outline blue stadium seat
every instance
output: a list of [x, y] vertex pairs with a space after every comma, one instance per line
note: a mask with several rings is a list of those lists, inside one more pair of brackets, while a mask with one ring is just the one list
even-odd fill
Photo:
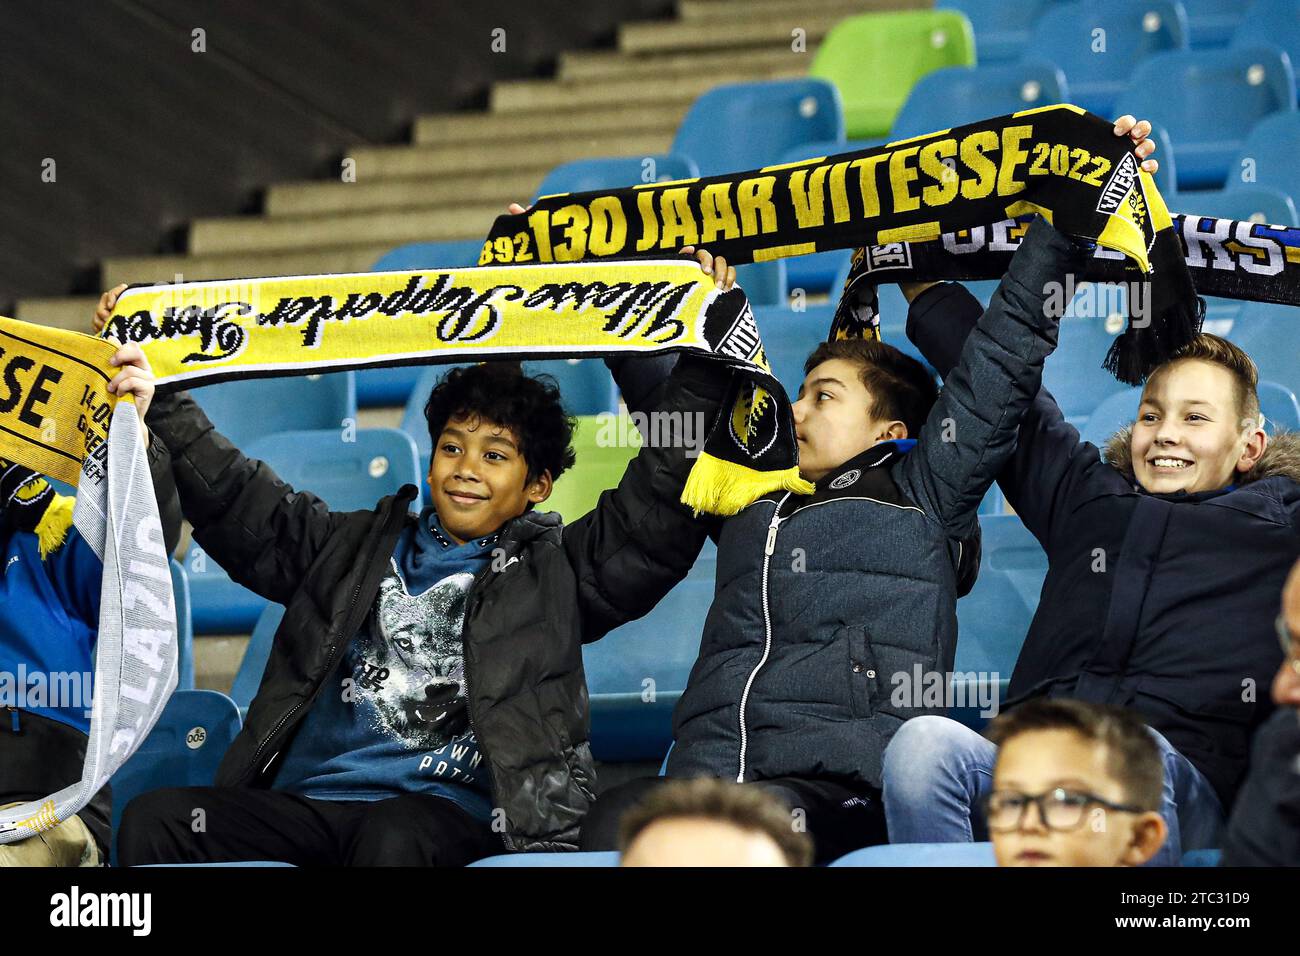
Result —
[[[1082, 439], [1102, 448], [1111, 435], [1135, 421], [1140, 404], [1142, 389], [1138, 387], [1117, 392], [1109, 396], [1096, 407], [1081, 434]], [[1292, 390], [1275, 382], [1261, 381], [1258, 387], [1261, 410], [1266, 420], [1265, 429], [1270, 435], [1279, 430], [1300, 431], [1300, 403]]]
[[[1236, 47], [1218, 50], [1165, 52], [1140, 62], [1107, 116], [1129, 113], [1152, 120], [1167, 130], [1177, 157], [1178, 191], [1219, 188], [1236, 172], [1229, 167], [1241, 150], [1245, 139], [1243, 132], [1271, 113], [1296, 110], [1295, 78], [1289, 58], [1276, 47]], [[1223, 123], [1223, 116], [1233, 116], [1233, 123]]]
[[241, 716], [245, 714], [260, 685], [273, 642], [274, 635], [285, 613], [285, 606], [275, 603], [267, 603], [257, 620], [231, 687], [230, 696], [238, 706]]
[[830, 867], [988, 867], [997, 866], [991, 842], [978, 843], [888, 844], [856, 850], [830, 863]]
[[975, 38], [977, 58], [980, 64], [1002, 63], [1018, 59], [1029, 46], [1030, 28], [1040, 14], [1052, 6], [1053, 0], [1021, 0], [1013, 3], [1006, 0], [941, 0], [935, 6], [939, 9], [955, 10], [965, 14], [971, 23]]
[[1187, 16], [1189, 45], [1194, 49], [1204, 49], [1227, 46], [1246, 11], [1248, 5], [1232, 0], [1181, 0]]
[[1228, 182], [1233, 185], [1254, 183], [1279, 189], [1295, 199], [1300, 198], [1300, 166], [1294, 158], [1300, 154], [1300, 111], [1280, 111], [1266, 116], [1254, 124], [1228, 170]]
[[229, 381], [196, 389], [190, 393], [217, 429], [238, 448], [245, 449], [254, 438], [277, 432], [307, 429], [343, 429], [349, 421], [355, 423], [357, 406], [354, 371], [319, 375], [301, 375]]
[[789, 151], [800, 144], [828, 140], [844, 142], [845, 130], [839, 93], [832, 83], [812, 77], [718, 86], [698, 97], [679, 126], [671, 150], [693, 158], [703, 177], [779, 164]]
[[985, 718], [972, 703], [987, 698], [996, 679], [997, 700], [1001, 700], [1037, 607], [1047, 568], [1046, 554], [1016, 515], [981, 515], [982, 553], [979, 577], [972, 592], [957, 602], [958, 634], [954, 666], [955, 682], [966, 683], [960, 675], [975, 673], [982, 687], [963, 689], [966, 706], [954, 709], [950, 716], [977, 727]]
[[[326, 430], [294, 431], [265, 436], [249, 443], [244, 452], [250, 457], [267, 462], [278, 475], [296, 489], [310, 491], [322, 497], [334, 511], [370, 509], [379, 500], [409, 482], [422, 489], [424, 469], [410, 436], [396, 429], [357, 429], [352, 442], [343, 441], [344, 435], [337, 429]], [[194, 631], [203, 634], [249, 632], [267, 602], [262, 598], [232, 581], [226, 571], [195, 542], [184, 560], [189, 577]]]
[[1246, 9], [1239, 24], [1232, 34], [1229, 46], [1234, 47], [1278, 47], [1288, 55], [1294, 68], [1300, 55], [1300, 5], [1294, 0], [1254, 0]]
[[112, 827], [114, 836], [112, 856], [116, 859], [116, 835], [123, 811], [133, 798], [145, 792], [161, 788], [212, 785], [221, 758], [241, 727], [239, 711], [234, 702], [224, 694], [209, 690], [178, 690], [169, 699], [157, 723], [135, 752], [111, 778], [113, 797]]
[[788, 263], [793, 260], [776, 259], [765, 262], [745, 264], [737, 267], [737, 282], [744, 291], [751, 304], [756, 306], [785, 305], [788, 301]]
[[1171, 211], [1193, 215], [1248, 221], [1281, 226], [1297, 224], [1300, 220], [1292, 197], [1276, 187], [1253, 184], [1231, 185], [1225, 189], [1176, 194], [1169, 199]]
[[[463, 268], [476, 266], [483, 246], [482, 240], [460, 240], [452, 241], [416, 243], [400, 246], [381, 257], [372, 267], [372, 271], [412, 271], [439, 268]], [[421, 366], [403, 366], [394, 368], [358, 370], [356, 374], [357, 404], [362, 407], [399, 406], [404, 405], [422, 370]]]
[[1039, 59], [1026, 59], [1018, 62], [970, 67], [956, 66], [939, 69], [920, 78], [912, 89], [891, 129], [891, 139], [900, 140], [1022, 110], [1071, 101], [1064, 72], [1052, 62]]
[[[1187, 49], [1187, 22], [1182, 6], [1173, 0], [1081, 0], [1075, 2], [1050, 5], [1034, 24], [1026, 49], [1056, 62], [1065, 72], [1073, 103], [1108, 119], [1118, 116], [1116, 100], [1139, 64], [1157, 52]], [[1147, 116], [1145, 111], [1134, 115]]]
[[1202, 849], [1200, 850], [1190, 850], [1182, 853], [1181, 866], [1186, 867], [1216, 867], [1220, 865], [1222, 858], [1222, 849]]
[[675, 153], [640, 157], [608, 157], [580, 159], [556, 166], [548, 173], [539, 186], [534, 198], [556, 194], [619, 188], [650, 182], [664, 182], [697, 177], [700, 173], [695, 161], [689, 156]]
[[1248, 301], [1242, 307], [1232, 325], [1228, 338], [1247, 352], [1256, 363], [1261, 379], [1278, 383], [1295, 392], [1300, 392], [1300, 321], [1295, 307]]
[[672, 742], [671, 714], [698, 655], [705, 616], [713, 601], [716, 573], [716, 545], [707, 541], [689, 574], [644, 617], [614, 630], [601, 640], [584, 646], [583, 655], [592, 712], [592, 750], [597, 759], [605, 761], [658, 760]]
[[503, 854], [489, 857], [467, 864], [474, 867], [619, 867], [620, 854], [615, 851], [600, 851], [602, 852], [517, 853]]
[[1127, 299], [1123, 285], [1101, 283], [1082, 283], [1061, 322], [1057, 348], [1044, 365], [1043, 384], [1053, 396], [1066, 418], [1077, 424], [1083, 423], [1101, 399], [1115, 389], [1116, 381], [1102, 366], [1112, 342], [1127, 326]]
[[193, 632], [191, 608], [191, 597], [187, 575], [182, 565], [172, 558], [170, 565], [172, 586], [176, 613], [178, 652], [178, 690], [189, 690], [194, 688], [195, 680], [193, 650]]

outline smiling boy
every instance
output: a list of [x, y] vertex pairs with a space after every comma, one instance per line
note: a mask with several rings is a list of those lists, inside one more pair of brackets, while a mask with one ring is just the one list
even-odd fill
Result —
[[[1273, 627], [1277, 593], [1300, 548], [1300, 436], [1283, 432], [1267, 438], [1260, 413], [1255, 365], [1239, 347], [1204, 333], [1149, 375], [1136, 421], [1099, 449], [1083, 441], [1045, 389], [1037, 394], [1020, 428], [1017, 450], [998, 479], [1008, 501], [1047, 553], [1048, 569], [1038, 606], [1011, 679], [1004, 710], [1036, 697], [1067, 697], [1130, 708], [1146, 720], [1163, 755], [1166, 781], [1161, 806], [1170, 834], [1154, 863], [1176, 864], [1183, 850], [1217, 847], [1224, 819], [1246, 770], [1251, 734], [1272, 711], [1266, 688], [1281, 656]], [[996, 749], [986, 738], [946, 717], [927, 716], [902, 728], [886, 754], [885, 799], [891, 838], [897, 842], [970, 841], [984, 828], [978, 802], [988, 789]], [[958, 284], [944, 283], [917, 293], [909, 310], [908, 334], [940, 373], [947, 374], [980, 312], [979, 302]]]
[[[433, 500], [419, 514], [408, 511], [418, 492], [409, 484], [368, 511], [336, 512], [319, 498], [282, 483], [265, 463], [248, 458], [221, 436], [187, 393], [161, 396], [151, 406], [150, 424], [165, 443], [184, 512], [194, 527], [194, 538], [238, 583], [287, 607], [243, 728], [223, 758], [215, 786], [156, 790], [132, 800], [122, 819], [118, 853], [123, 864], [279, 860], [301, 865], [460, 865], [503, 850], [564, 850], [576, 847], [578, 825], [596, 792], [581, 645], [646, 612], [687, 573], [704, 535], [679, 497], [692, 463], [684, 440], [647, 444], [589, 514], [565, 526], [558, 515], [537, 510], [573, 463], [573, 426], [552, 380], [522, 375], [517, 364], [488, 363], [449, 371], [430, 394], [424, 413], [434, 449], [427, 474]], [[719, 405], [727, 385], [708, 360], [684, 358], [660, 389], [654, 407], [681, 421]], [[610, 359], [616, 380], [656, 358]], [[125, 346], [116, 358], [130, 367], [148, 366], [138, 346]], [[623, 388], [630, 407], [640, 408], [646, 395]], [[113, 308], [114, 291], [101, 302], [101, 320]], [[204, 811], [205, 828], [191, 827], [197, 809]]]

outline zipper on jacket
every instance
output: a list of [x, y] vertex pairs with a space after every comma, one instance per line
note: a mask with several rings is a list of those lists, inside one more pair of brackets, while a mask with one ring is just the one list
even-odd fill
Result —
[[[305, 701], [299, 701], [280, 719], [272, 730], [256, 749], [244, 772], [256, 769], [259, 756], [268, 744]], [[333, 646], [327, 660], [322, 681], [328, 680], [333, 671], [334, 662], [340, 650], [347, 645], [355, 634], [355, 629], [349, 627], [344, 630], [349, 635]], [[351, 599], [345, 620], [350, 623], [356, 609], [360, 592], [367, 576], [363, 574], [359, 579]], [[390, 522], [393, 515], [399, 515], [404, 520], [407, 513], [395, 506], [401, 502], [396, 502], [390, 514]], [[373, 556], [386, 536], [388, 530], [386, 526], [372, 552], [372, 560], [367, 566], [373, 562]], [[308, 701], [314, 701], [322, 684], [318, 684]], [[278, 753], [268, 760], [263, 770], [268, 769]]]
[[759, 662], [750, 673], [743, 690], [739, 708], [739, 723], [740, 741], [738, 783], [743, 783], [745, 778], [747, 751], [747, 735], [746, 712], [747, 702], [750, 691], [757, 674], [769, 658], [772, 641], [772, 633], [768, 591], [769, 570], [780, 522], [779, 510], [792, 493], [787, 492], [776, 505], [769, 525], [765, 546], [761, 585], [761, 596], [764, 624], [764, 650]]
[[[470, 619], [482, 603], [481, 588], [490, 573], [495, 573], [490, 562], [479, 574], [471, 586], [461, 637], [466, 699], [466, 715], [468, 724], [473, 735], [485, 770], [489, 793], [494, 810], [498, 807], [497, 792], [494, 782], [489, 755], [474, 723], [470, 690], [472, 686], [470, 657], [467, 651], [467, 641]], [[516, 846], [510, 836], [507, 825], [499, 834], [506, 848], [511, 851], [516, 851]], [[502, 548], [503, 556], [506, 549]]]

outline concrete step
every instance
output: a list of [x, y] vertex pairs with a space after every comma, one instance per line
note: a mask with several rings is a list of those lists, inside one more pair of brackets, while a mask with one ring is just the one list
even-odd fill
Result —
[[274, 218], [333, 214], [419, 207], [426, 208], [467, 203], [500, 201], [503, 207], [511, 201], [524, 201], [534, 193], [545, 172], [537, 170], [488, 173], [463, 173], [438, 176], [349, 183], [330, 181], [293, 182], [274, 185], [267, 190], [263, 204], [266, 215]]
[[743, 19], [717, 23], [688, 21], [626, 23], [619, 27], [617, 45], [619, 51], [630, 54], [712, 49], [716, 50], [727, 49], [738, 50], [746, 47], [793, 43], [795, 30], [802, 30], [806, 41], [820, 40], [843, 17], [835, 13], [825, 13], [815, 10], [807, 12], [792, 12], [788, 10], [773, 15], [752, 17], [747, 15]]
[[559, 65], [558, 79], [567, 82], [641, 79], [656, 83], [667, 77], [711, 74], [716, 71], [734, 70], [739, 66], [749, 69], [773, 69], [792, 64], [806, 73], [816, 47], [810, 44], [805, 53], [792, 52], [788, 42], [746, 50], [743, 55], [730, 51], [695, 51], [634, 55], [605, 51], [562, 54]]
[[15, 318], [31, 323], [92, 334], [91, 321], [98, 302], [98, 296], [73, 296], [67, 297], [33, 298], [21, 299], [16, 303]]
[[400, 146], [358, 147], [349, 154], [356, 160], [357, 180], [361, 182], [377, 179], [471, 173], [479, 171], [505, 172], [539, 171], [543, 174], [555, 165], [587, 156], [646, 155], [664, 152], [671, 141], [671, 133], [662, 131], [657, 133], [626, 133], [570, 135], [558, 140], [537, 140], [524, 147], [512, 149], [496, 149], [490, 144], [471, 144], [452, 146]]
[[649, 103], [632, 110], [620, 106], [585, 109], [542, 109], [508, 113], [481, 113], [477, 124], [447, 123], [448, 114], [419, 116], [414, 124], [413, 141], [416, 145], [444, 145], [452, 143], [489, 143], [498, 148], [517, 148], [539, 139], [584, 135], [674, 130], [684, 113], [683, 106], [675, 103], [660, 105]]
[[703, 93], [717, 85], [806, 75], [807, 59], [791, 57], [790, 62], [775, 66], [749, 69], [740, 61], [730, 69], [717, 70], [708, 74], [677, 75], [650, 82], [643, 78], [620, 79], [594, 84], [588, 81], [569, 82], [550, 80], [513, 81], [494, 85], [492, 92], [492, 108], [498, 112], [522, 111], [544, 108], [612, 107], [620, 104], [629, 109], [639, 108], [643, 103], [664, 106], [670, 103], [687, 105]]
[[122, 282], [171, 282], [178, 274], [183, 281], [360, 272], [369, 271], [380, 257], [390, 251], [396, 243], [387, 240], [381, 244], [360, 245], [326, 249], [297, 250], [273, 253], [247, 253], [209, 256], [165, 256], [115, 257], [104, 260], [101, 267], [101, 284], [106, 288]]
[[388, 210], [327, 216], [301, 217], [201, 219], [190, 224], [189, 251], [194, 256], [321, 249], [333, 247], [388, 243], [389, 248], [409, 242], [448, 240], [485, 237], [496, 217], [504, 213], [508, 199], [502, 197], [491, 202], [427, 209]]
[[[716, 25], [730, 24], [738, 20], [756, 18], [770, 18], [789, 14], [794, 5], [788, 0], [679, 0], [677, 11], [679, 20], [698, 23], [702, 21]], [[932, 8], [932, 0], [799, 0], [798, 9], [799, 14], [846, 17], [868, 12]]]

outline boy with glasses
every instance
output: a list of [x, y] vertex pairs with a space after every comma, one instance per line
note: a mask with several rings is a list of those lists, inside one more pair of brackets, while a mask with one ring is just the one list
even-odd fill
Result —
[[1159, 811], [1163, 787], [1163, 759], [1154, 737], [1140, 720], [1126, 711], [1063, 698], [1040, 698], [1024, 704], [994, 720], [987, 735], [998, 749], [991, 790], [983, 804], [998, 866], [1139, 866], [1153, 858], [1166, 839], [1167, 827]]

